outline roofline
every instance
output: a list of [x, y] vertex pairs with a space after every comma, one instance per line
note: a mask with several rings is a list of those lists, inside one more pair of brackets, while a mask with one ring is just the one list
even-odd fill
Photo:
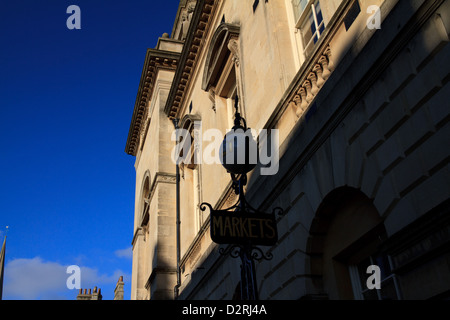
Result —
[[144, 120], [144, 116], [147, 110], [147, 101], [151, 98], [153, 86], [153, 79], [159, 69], [164, 69], [175, 70], [177, 64], [180, 57], [179, 53], [170, 51], [154, 49], [147, 49], [135, 103], [125, 148], [125, 153], [135, 156], [136, 154], [136, 148], [139, 140], [139, 136]]

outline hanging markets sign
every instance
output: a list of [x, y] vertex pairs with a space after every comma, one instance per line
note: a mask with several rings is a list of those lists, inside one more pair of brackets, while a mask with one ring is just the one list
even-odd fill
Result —
[[211, 237], [213, 241], [219, 244], [247, 244], [269, 246], [273, 245], [278, 241], [277, 226], [274, 214], [262, 213], [258, 212], [252, 213], [233, 212], [222, 210], [211, 210], [210, 223]]

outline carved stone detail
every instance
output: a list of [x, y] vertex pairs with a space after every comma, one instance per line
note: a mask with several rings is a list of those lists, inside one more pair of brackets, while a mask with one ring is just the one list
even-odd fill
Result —
[[209, 98], [212, 103], [212, 106], [211, 107], [214, 112], [216, 112], [215, 94], [215, 89], [214, 87], [210, 87], [209, 92], [208, 90], [209, 96]]
[[322, 74], [323, 79], [326, 81], [329, 77], [331, 73], [331, 72], [328, 67], [328, 60], [326, 56], [322, 55], [319, 59], [318, 61], [322, 66], [323, 73]]
[[329, 45], [328, 45], [325, 51], [324, 50], [324, 54], [327, 56], [328, 62], [328, 68], [330, 71], [330, 72], [334, 71], [335, 67], [333, 62], [331, 58], [331, 49]]
[[236, 67], [239, 67], [239, 44], [237, 40], [238, 39], [233, 38], [231, 39], [230, 39], [227, 45], [228, 49], [229, 49], [233, 56], [232, 61], [235, 63]]
[[314, 97], [311, 91], [312, 87], [311, 82], [309, 80], [305, 80], [307, 81], [304, 81], [303, 86], [306, 90], [306, 102], [309, 103], [313, 100]]
[[331, 47], [328, 45], [323, 52], [312, 66], [304, 75], [301, 84], [288, 103], [288, 107], [293, 108], [295, 111], [297, 118], [300, 118], [304, 113], [309, 105], [314, 99], [330, 76], [335, 67], [333, 62], [331, 60]]
[[300, 95], [302, 99], [301, 108], [303, 110], [307, 109], [308, 103], [306, 100], [306, 92], [305, 88], [301, 87], [298, 92]]
[[294, 100], [293, 100], [295, 104], [296, 108], [296, 114], [299, 118], [304, 110], [302, 106], [302, 99], [300, 95], [296, 95], [295, 97], [294, 95]]
[[322, 76], [323, 71], [322, 70], [322, 66], [320, 64], [316, 64], [313, 68], [313, 70], [316, 74], [317, 78], [317, 80], [316, 84], [319, 89], [322, 87], [325, 81]]
[[319, 89], [317, 85], [317, 78], [315, 72], [310, 72], [307, 78], [311, 83], [311, 94], [314, 96], [318, 93]]

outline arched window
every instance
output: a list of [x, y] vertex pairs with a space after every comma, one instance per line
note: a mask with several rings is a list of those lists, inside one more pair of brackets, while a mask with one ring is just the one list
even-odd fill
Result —
[[144, 181], [142, 189], [140, 205], [141, 217], [140, 222], [140, 226], [143, 228], [144, 232], [144, 239], [145, 239], [148, 231], [148, 227], [150, 212], [150, 195], [151, 191], [150, 180], [150, 173], [147, 171], [144, 176]]
[[216, 87], [219, 79], [224, 69], [226, 63], [229, 57], [232, 56], [232, 58], [239, 59], [239, 57], [234, 55], [237, 54], [236, 50], [230, 51], [234, 48], [229, 49], [229, 43], [238, 39], [239, 33], [239, 26], [226, 23], [221, 23], [217, 28], [212, 38], [206, 59], [202, 83], [202, 90], [208, 91], [212, 87]]
[[[199, 206], [202, 201], [201, 182], [201, 139], [200, 135], [201, 129], [201, 118], [195, 115], [187, 115], [180, 121], [180, 128], [184, 129], [184, 133], [189, 135], [189, 139], [185, 140], [185, 144], [181, 150], [179, 155], [182, 160], [179, 164], [181, 180], [180, 181], [180, 212], [182, 224], [181, 235], [181, 252], [185, 251], [193, 239], [200, 229], [204, 221], [203, 211], [200, 210]], [[189, 146], [185, 145], [190, 142]]]
[[242, 87], [242, 79], [240, 71], [239, 26], [222, 22], [217, 28], [212, 38], [207, 54], [202, 83], [202, 89], [210, 93], [210, 98], [213, 104], [212, 107], [214, 111], [223, 109], [223, 117], [227, 119], [225, 126], [230, 129], [233, 125], [234, 107], [234, 100], [236, 96], [240, 97], [239, 113], [245, 118], [244, 103], [244, 97]]

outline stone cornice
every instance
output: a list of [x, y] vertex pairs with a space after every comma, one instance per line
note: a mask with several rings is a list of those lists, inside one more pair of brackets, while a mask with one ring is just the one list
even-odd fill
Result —
[[125, 153], [135, 156], [139, 145], [140, 134], [145, 124], [148, 102], [151, 98], [158, 69], [175, 70], [176, 68], [181, 54], [175, 52], [153, 49], [147, 49], [146, 55], [140, 81], [131, 122], [125, 149]]
[[199, 0], [195, 8], [189, 28], [187, 37], [185, 41], [178, 65], [165, 107], [164, 111], [169, 118], [175, 118], [181, 106], [185, 90], [190, 79], [191, 74], [195, 66], [199, 52], [203, 49], [201, 45], [202, 40], [209, 28], [212, 14], [218, 0]]

